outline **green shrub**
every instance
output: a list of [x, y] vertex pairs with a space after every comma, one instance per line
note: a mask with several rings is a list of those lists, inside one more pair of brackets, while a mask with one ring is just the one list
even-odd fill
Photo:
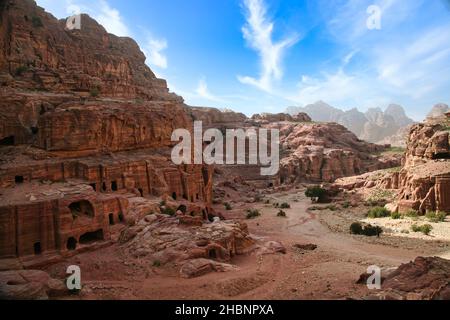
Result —
[[426, 213], [426, 218], [431, 222], [437, 223], [442, 222], [444, 222], [446, 218], [446, 213], [438, 211], [439, 212], [434, 212], [430, 211]]
[[338, 209], [336, 205], [330, 205], [325, 208], [331, 211], [337, 211]]
[[371, 209], [368, 212], [367, 216], [370, 218], [378, 218], [387, 217], [391, 215], [391, 213], [390, 211], [383, 207], [375, 207]]
[[159, 260], [155, 260], [154, 262], [153, 260], [153, 266], [156, 267], [160, 267], [161, 266], [161, 262]]
[[261, 216], [261, 212], [260, 214], [259, 210], [255, 209], [248, 209], [247, 212], [246, 218], [249, 219], [251, 219]]
[[343, 208], [346, 209], [350, 207], [351, 205], [352, 204], [348, 201], [345, 201], [342, 205]]
[[98, 97], [100, 92], [99, 93], [99, 89], [98, 87], [95, 87], [91, 88], [90, 92], [90, 96], [93, 97]]
[[28, 66], [22, 65], [24, 66], [20, 66], [16, 68], [15, 73], [16, 76], [21, 76], [23, 73], [28, 71], [29, 70]]
[[351, 234], [361, 235], [363, 231], [363, 227], [362, 227], [361, 223], [357, 222], [355, 222], [351, 224], [350, 229]]
[[173, 216], [176, 214], [176, 211], [173, 209], [169, 207], [164, 207], [161, 209], [161, 213], [166, 215]]
[[361, 223], [357, 222], [355, 222], [351, 224], [350, 229], [350, 233], [353, 234], [357, 235], [374, 236], [379, 236], [383, 231], [381, 227], [377, 226], [367, 225], [363, 227]]
[[285, 211], [281, 210], [277, 213], [277, 217], [286, 217], [286, 215]]
[[405, 213], [406, 218], [407, 217], [414, 218], [418, 218], [419, 214], [418, 211], [411, 209]]
[[429, 235], [433, 228], [431, 225], [427, 224], [419, 226], [415, 224], [410, 229], [414, 232], [421, 232], [426, 235]]
[[319, 202], [323, 201], [327, 193], [327, 191], [319, 186], [315, 186], [311, 187], [308, 187], [305, 192], [305, 196], [311, 198], [312, 201], [315, 202]]
[[224, 205], [225, 209], [228, 211], [232, 210], [232, 207], [227, 201]]
[[33, 27], [37, 28], [42, 27], [43, 27], [43, 24], [41, 18], [37, 16], [33, 16], [32, 19], [32, 23]]
[[395, 220], [401, 219], [402, 217], [402, 215], [398, 212], [392, 212], [391, 214], [391, 218]]
[[159, 204], [161, 205], [159, 206], [165, 206], [166, 205], [166, 201], [165, 200], [161, 200]]
[[291, 208], [290, 204], [289, 204], [285, 202], [281, 204], [280, 207], [282, 209], [290, 209]]

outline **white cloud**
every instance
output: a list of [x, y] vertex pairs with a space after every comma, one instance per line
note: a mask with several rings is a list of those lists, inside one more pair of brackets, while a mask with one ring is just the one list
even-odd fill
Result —
[[272, 35], [274, 27], [274, 23], [268, 20], [266, 16], [267, 10], [265, 5], [262, 0], [244, 0], [244, 4], [247, 10], [246, 24], [242, 29], [244, 37], [250, 47], [259, 53], [261, 61], [261, 73], [258, 79], [246, 76], [238, 76], [239, 81], [243, 83], [252, 85], [269, 92], [272, 90], [272, 81], [281, 79], [283, 73], [281, 67], [282, 57], [286, 49], [295, 44], [299, 39], [297, 35], [286, 38], [278, 42], [272, 41]]
[[122, 17], [119, 11], [115, 8], [111, 8], [106, 0], [99, 0], [99, 12], [93, 16], [100, 24], [104, 26], [107, 31], [118, 36], [131, 36], [131, 33], [128, 28], [124, 22]]
[[223, 100], [209, 92], [208, 86], [205, 79], [201, 78], [199, 82], [196, 90], [196, 94], [200, 97], [211, 101], [218, 102], [223, 102]]
[[164, 69], [168, 67], [167, 57], [161, 52], [168, 48], [167, 41], [164, 39], [156, 39], [148, 35], [147, 41], [142, 49], [147, 58], [147, 63], [151, 65], [151, 66], [155, 66]]

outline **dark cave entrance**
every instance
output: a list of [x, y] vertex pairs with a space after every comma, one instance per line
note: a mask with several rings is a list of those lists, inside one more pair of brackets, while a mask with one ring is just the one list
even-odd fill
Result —
[[172, 197], [175, 201], [177, 199], [177, 195], [176, 192], [174, 192], [172, 193]]
[[68, 250], [72, 251], [76, 249], [77, 243], [76, 239], [74, 237], [70, 237], [67, 241], [67, 245], [66, 246]]
[[450, 159], [450, 153], [448, 152], [444, 153], [441, 153], [433, 154], [432, 158], [434, 159], [432, 160], [445, 159]]
[[15, 176], [15, 183], [18, 184], [22, 184], [24, 181], [24, 177], [22, 176]]
[[110, 225], [114, 225], [115, 224], [114, 220], [114, 216], [113, 213], [110, 213], [109, 216], [109, 223]]
[[41, 242], [35, 242], [33, 248], [34, 246], [34, 254], [36, 255], [40, 255], [42, 253]]
[[83, 215], [90, 217], [94, 217], [94, 209], [92, 205], [89, 201], [85, 200], [80, 201], [76, 202], [70, 204], [69, 207], [70, 210], [74, 219], [75, 219], [80, 216]]
[[112, 181], [111, 184], [111, 190], [114, 191], [118, 191], [118, 188], [117, 181]]
[[177, 209], [177, 211], [181, 211], [184, 215], [186, 213], [187, 209], [188, 208], [184, 205], [180, 205]]
[[138, 190], [140, 194], [141, 197], [144, 197], [144, 193], [142, 188], [138, 188]]
[[89, 232], [82, 235], [79, 240], [80, 244], [90, 244], [98, 241], [102, 241], [104, 239], [103, 230], [101, 229], [94, 232]]
[[214, 249], [210, 249], [208, 253], [209, 258], [212, 259], [216, 259], [217, 257], [216, 250]]
[[121, 212], [118, 216], [120, 222], [124, 222], [124, 216]]
[[14, 146], [15, 144], [15, 137], [13, 136], [10, 136], [6, 137], [2, 139], [0, 139], [0, 145], [3, 146]]

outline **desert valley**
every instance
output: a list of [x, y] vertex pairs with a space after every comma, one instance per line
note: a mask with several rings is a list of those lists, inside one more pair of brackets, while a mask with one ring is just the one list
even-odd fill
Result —
[[[7, 0], [0, 4], [0, 299], [231, 299], [235, 300], [324, 299], [382, 299], [415, 300], [450, 299], [450, 132], [450, 108], [443, 103], [431, 106], [429, 116], [418, 124], [408, 118], [400, 105], [390, 105], [387, 110], [351, 111], [343, 112], [322, 102], [302, 108], [292, 107], [279, 114], [260, 113], [250, 117], [233, 111], [187, 105], [182, 97], [169, 91], [166, 81], [155, 76], [136, 42], [130, 38], [113, 36], [88, 15], [81, 15], [83, 28], [67, 31], [66, 20], [58, 20], [30, 0]], [[172, 132], [180, 127], [192, 132], [194, 121], [202, 121], [204, 129], [277, 129], [280, 133], [280, 169], [275, 175], [260, 175], [261, 164], [210, 165], [204, 164], [174, 164], [171, 159]], [[68, 266], [78, 266], [81, 271], [81, 290], [69, 290], [66, 285]], [[381, 268], [382, 284], [380, 289], [369, 289], [366, 282], [370, 265]]]

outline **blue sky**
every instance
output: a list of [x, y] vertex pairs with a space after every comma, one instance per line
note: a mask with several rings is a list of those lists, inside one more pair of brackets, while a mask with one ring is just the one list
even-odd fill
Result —
[[[390, 103], [398, 103], [404, 106], [409, 116], [421, 121], [434, 104], [441, 102], [450, 104], [450, 0], [257, 0], [127, 0], [37, 0], [38, 4], [60, 19], [77, 12], [87, 13], [99, 21], [110, 32], [120, 36], [130, 36], [136, 40], [147, 57], [147, 63], [158, 76], [166, 79], [171, 90], [183, 96], [188, 104], [232, 109], [249, 115], [262, 112], [283, 112], [287, 106], [301, 106], [321, 100], [345, 110], [356, 107], [363, 111], [374, 106], [384, 108]], [[366, 24], [371, 15], [367, 10], [372, 4], [380, 8], [380, 29], [369, 29]]]

